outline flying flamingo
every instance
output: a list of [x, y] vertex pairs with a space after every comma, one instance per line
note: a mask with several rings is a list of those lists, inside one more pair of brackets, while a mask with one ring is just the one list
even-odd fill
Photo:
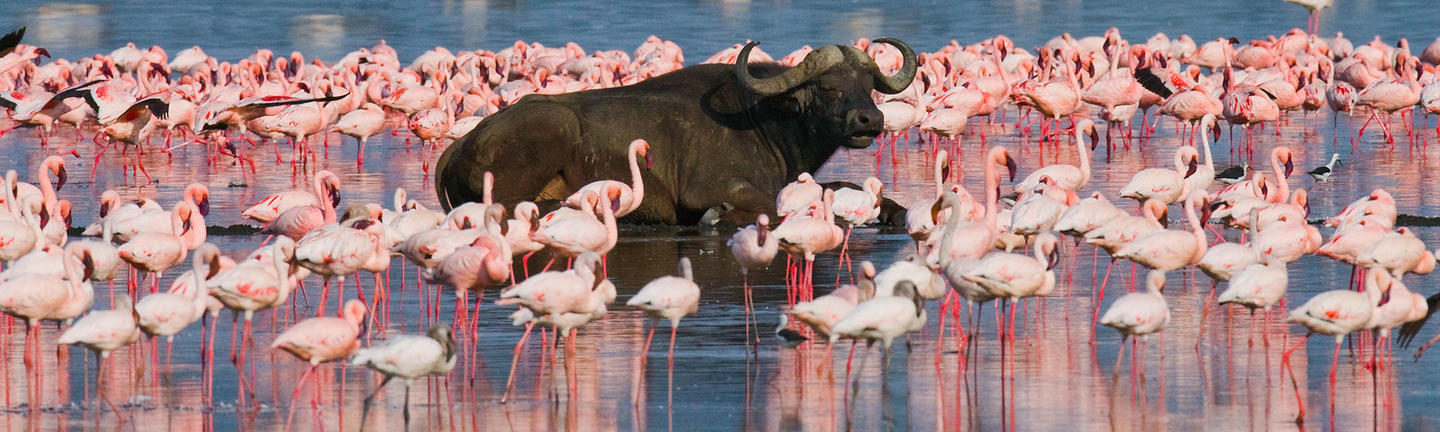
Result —
[[308, 318], [293, 325], [277, 336], [271, 345], [271, 349], [281, 349], [310, 364], [306, 371], [299, 379], [290, 399], [290, 406], [285, 429], [289, 430], [295, 407], [298, 403], [299, 392], [305, 381], [320, 363], [338, 360], [343, 360], [359, 347], [358, 338], [367, 310], [363, 302], [352, 299], [343, 307], [340, 317], [318, 317]]
[[636, 139], [631, 142], [628, 148], [628, 161], [632, 179], [632, 184], [628, 185], [614, 180], [601, 180], [589, 183], [572, 194], [565, 200], [565, 204], [572, 207], [579, 207], [583, 205], [583, 192], [592, 191], [602, 196], [611, 188], [618, 188], [620, 208], [614, 212], [616, 218], [622, 217], [639, 208], [644, 197], [644, 184], [637, 157], [643, 158], [646, 162], [646, 169], [650, 169], [654, 164], [649, 153], [650, 145], [645, 139]]
[[[648, 283], [629, 300], [625, 305], [636, 307], [644, 311], [654, 319], [666, 318], [672, 327], [668, 360], [670, 366], [673, 370], [675, 336], [680, 321], [683, 317], [697, 313], [701, 292], [699, 287], [695, 282], [689, 257], [681, 257], [678, 264], [678, 276], [663, 276]], [[645, 345], [640, 354], [642, 369], [656, 326], [652, 324]]]
[[400, 377], [405, 383], [405, 406], [403, 412], [404, 424], [408, 429], [409, 419], [409, 393], [414, 381], [418, 378], [430, 375], [445, 375], [454, 368], [457, 358], [456, 344], [450, 328], [442, 326], [435, 326], [426, 331], [426, 336], [402, 335], [392, 336], [383, 343], [356, 350], [351, 357], [351, 365], [367, 367], [386, 376], [364, 400], [360, 426], [364, 427], [369, 408], [372, 404], [375, 397], [393, 378]]
[[[756, 223], [738, 230], [727, 243], [737, 264], [739, 265], [742, 276], [745, 297], [747, 332], [747, 341], [749, 341], [750, 327], [753, 322], [752, 308], [753, 300], [750, 286], [748, 282], [748, 274], [751, 269], [762, 268], [769, 265], [778, 251], [779, 238], [770, 234], [768, 214], [757, 214]], [[759, 335], [757, 330], [755, 341], [757, 346], [759, 342]]]
[[[135, 169], [147, 177], [147, 183], [153, 181], [146, 170], [140, 156], [143, 152], [142, 142], [151, 136], [156, 126], [154, 119], [168, 116], [169, 109], [168, 104], [172, 94], [167, 90], [147, 95], [134, 100], [116, 105], [107, 105], [104, 110], [98, 100], [112, 87], [104, 86], [95, 86], [84, 93], [84, 98], [97, 113], [98, 121], [102, 127], [102, 132], [111, 142], [118, 141], [127, 148], [134, 147], [137, 151]], [[105, 151], [105, 147], [97, 154], [94, 164], [98, 165], [99, 160]], [[95, 171], [93, 164], [91, 177], [93, 181]], [[112, 106], [116, 106], [121, 109], [108, 109]]]
[[81, 345], [95, 352], [97, 357], [96, 389], [98, 394], [118, 417], [119, 411], [106, 395], [102, 380], [105, 375], [103, 367], [111, 352], [138, 340], [141, 334], [134, 317], [130, 297], [121, 295], [116, 309], [91, 312], [68, 328], [57, 340], [57, 344], [66, 345]]

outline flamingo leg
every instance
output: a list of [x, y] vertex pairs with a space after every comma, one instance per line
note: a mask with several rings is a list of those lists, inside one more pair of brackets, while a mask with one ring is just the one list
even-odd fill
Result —
[[298, 395], [305, 381], [313, 372], [316, 368], [317, 364], [311, 364], [297, 382], [297, 384], [294, 389], [290, 401], [290, 405], [285, 428], [286, 432], [290, 430], [293, 418], [294, 409], [297, 404], [295, 401], [298, 399]]
[[502, 404], [506, 402], [513, 387], [515, 372], [521, 350], [530, 335], [534, 325], [533, 321], [526, 324], [526, 328], [521, 339], [517, 342], [512, 359], [512, 364], [507, 381], [506, 388], [501, 400]]

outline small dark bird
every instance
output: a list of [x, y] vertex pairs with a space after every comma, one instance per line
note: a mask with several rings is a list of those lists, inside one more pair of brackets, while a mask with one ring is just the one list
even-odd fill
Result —
[[1241, 165], [1228, 167], [1215, 175], [1215, 180], [1221, 181], [1227, 184], [1233, 184], [1238, 182], [1245, 178], [1248, 174], [1248, 162], [1246, 162]]
[[781, 313], [779, 319], [779, 324], [776, 329], [775, 334], [785, 348], [794, 348], [801, 344], [809, 339], [793, 329], [787, 328], [788, 320], [788, 315]]
[[1334, 166], [1339, 162], [1339, 153], [1333, 153], [1331, 159], [1326, 165], [1315, 168], [1309, 171], [1308, 173], [1316, 182], [1327, 182], [1331, 175], [1332, 175]]

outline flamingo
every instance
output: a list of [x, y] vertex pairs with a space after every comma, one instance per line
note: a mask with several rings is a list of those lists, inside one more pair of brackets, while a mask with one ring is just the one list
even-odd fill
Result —
[[534, 240], [532, 235], [539, 226], [539, 210], [534, 202], [524, 201], [515, 205], [512, 219], [506, 221], [507, 228], [505, 234], [505, 238], [513, 255], [523, 255], [521, 267], [525, 268], [528, 277], [528, 259], [533, 253], [543, 249], [545, 245]]
[[[807, 286], [812, 285], [810, 281], [814, 259], [817, 254], [833, 249], [842, 245], [844, 238], [844, 231], [833, 222], [834, 215], [830, 208], [834, 195], [833, 191], [827, 189], [823, 194], [823, 199], [812, 202], [803, 215], [792, 214], [784, 219], [772, 232], [778, 240], [779, 248], [790, 255], [804, 258], [804, 274], [799, 276], [803, 281], [796, 285]], [[801, 272], [797, 268], [796, 273]]]
[[[699, 287], [694, 281], [693, 271], [688, 257], [681, 257], [677, 266], [679, 276], [663, 276], [648, 283], [629, 300], [625, 305], [639, 308], [653, 319], [666, 318], [672, 327], [668, 360], [673, 370], [673, 357], [676, 332], [681, 318], [697, 313], [701, 291]], [[656, 326], [652, 324], [644, 347], [641, 352], [641, 361], [642, 369]]]
[[269, 347], [283, 350], [310, 364], [306, 371], [299, 379], [290, 399], [290, 407], [285, 428], [288, 432], [293, 416], [293, 411], [298, 402], [299, 392], [305, 381], [320, 363], [345, 359], [359, 347], [358, 335], [362, 333], [361, 329], [367, 310], [363, 302], [352, 299], [343, 307], [340, 317], [315, 317], [306, 319], [296, 323], [277, 336]]
[[570, 270], [562, 271], [547, 271], [532, 276], [520, 283], [504, 290], [496, 303], [502, 305], [521, 305], [532, 311], [538, 316], [549, 316], [552, 322], [556, 321], [558, 315], [566, 313], [591, 313], [594, 308], [587, 296], [605, 279], [599, 277], [600, 263], [600, 256], [593, 252], [585, 252], [579, 256]]
[[[118, 141], [123, 145], [137, 148], [136, 169], [147, 177], [147, 183], [154, 181], [148, 174], [138, 154], [143, 152], [142, 141], [150, 137], [156, 126], [154, 119], [168, 117], [170, 94], [168, 90], [150, 94], [133, 100], [125, 99], [117, 105], [113, 104], [105, 105], [103, 110], [99, 100], [103, 97], [109, 86], [98, 86], [87, 89], [83, 97], [96, 112], [104, 135], [111, 141]], [[97, 165], [106, 148], [102, 148], [93, 163]], [[94, 166], [92, 165], [92, 181], [94, 177]]]
[[1065, 209], [1053, 226], [1053, 231], [1068, 234], [1082, 238], [1090, 232], [1118, 218], [1126, 216], [1126, 213], [1115, 206], [1100, 192], [1093, 192], [1090, 196]]
[[805, 210], [812, 202], [822, 200], [824, 188], [818, 184], [810, 173], [805, 172], [798, 175], [797, 180], [783, 187], [777, 196], [777, 217], [781, 218], [782, 223], [791, 215]]
[[242, 217], [264, 223], [274, 222], [278, 216], [294, 208], [305, 206], [318, 206], [322, 205], [321, 201], [329, 200], [332, 209], [339, 205], [339, 177], [326, 170], [320, 170], [312, 179], [310, 191], [296, 189], [273, 194], [269, 196], [242, 212]]
[[[166, 292], [147, 295], [134, 305], [134, 311], [137, 325], [148, 335], [155, 337], [165, 337], [168, 345], [173, 346], [173, 336], [206, 314], [206, 299], [210, 297], [204, 288], [206, 276], [210, 276], [219, 271], [219, 248], [212, 244], [206, 243], [197, 249], [193, 259], [192, 276], [197, 288], [180, 294]], [[169, 356], [167, 347], [167, 361]]]
[[1423, 241], [1416, 236], [1408, 227], [1402, 227], [1395, 231], [1383, 235], [1373, 243], [1369, 249], [1357, 257], [1355, 264], [1362, 267], [1379, 269], [1387, 271], [1397, 280], [1405, 273], [1427, 274], [1434, 269], [1436, 262], [1435, 255], [1427, 249]]
[[1318, 33], [1319, 23], [1320, 23], [1319, 14], [1323, 9], [1332, 5], [1334, 0], [1285, 0], [1287, 2], [1299, 5], [1307, 9], [1309, 13], [1307, 20], [1307, 28], [1306, 33], [1310, 34], [1314, 34]]
[[[618, 231], [615, 222], [616, 208], [621, 206], [619, 199], [621, 192], [618, 186], [610, 185], [605, 188], [605, 199], [596, 204], [602, 219], [598, 220], [591, 218], [580, 217], [560, 219], [549, 226], [542, 227], [532, 235], [532, 239], [551, 248], [561, 255], [573, 258], [587, 252], [593, 252], [603, 256], [613, 249], [618, 239]], [[595, 194], [587, 190], [586, 194]]]
[[111, 352], [138, 340], [141, 333], [137, 325], [131, 306], [131, 299], [123, 295], [117, 303], [118, 309], [91, 312], [68, 328], [57, 340], [58, 345], [80, 345], [96, 352], [97, 366], [96, 386], [98, 394], [118, 416], [119, 411], [105, 394], [105, 388], [102, 384], [104, 374], [104, 365]]
[[434, 326], [427, 330], [425, 336], [402, 335], [392, 336], [383, 343], [356, 350], [351, 357], [351, 365], [364, 366], [386, 376], [364, 400], [360, 426], [364, 427], [369, 408], [378, 392], [393, 378], [400, 377], [405, 383], [405, 406], [403, 412], [404, 424], [408, 429], [409, 419], [409, 393], [415, 379], [429, 375], [445, 375], [455, 367], [458, 355], [454, 338], [450, 328], [442, 326]]
[[1288, 287], [1288, 275], [1286, 263], [1271, 255], [1261, 255], [1260, 261], [1246, 267], [1233, 275], [1229, 281], [1229, 286], [1219, 297], [1218, 304], [1237, 304], [1252, 310], [1261, 309], [1268, 313], [1271, 307], [1282, 299]]
[[856, 284], [841, 285], [829, 294], [815, 298], [814, 300], [796, 303], [787, 314], [810, 327], [821, 337], [828, 337], [834, 324], [847, 315], [858, 304], [876, 296], [876, 269], [870, 261], [862, 261], [858, 271]]
[[152, 292], [158, 290], [158, 282], [163, 272], [183, 262], [189, 250], [197, 248], [206, 241], [206, 230], [203, 217], [196, 206], [182, 201], [175, 206], [171, 213], [171, 232], [144, 232], [136, 234], [118, 248], [117, 253], [118, 257], [140, 270], [152, 273]]
[[317, 317], [323, 315], [328, 294], [329, 281], [333, 277], [338, 278], [342, 294], [346, 276], [364, 269], [377, 255], [388, 264], [390, 254], [387, 242], [383, 241], [385, 237], [385, 226], [370, 219], [359, 219], [347, 225], [334, 225], [327, 229], [314, 229], [296, 242], [294, 257], [297, 264], [323, 276], [325, 281]]
[[[1116, 258], [1125, 259], [1162, 272], [1167, 272], [1198, 263], [1204, 256], [1208, 245], [1201, 221], [1208, 219], [1208, 199], [1200, 195], [1195, 195], [1185, 201], [1185, 211], [1191, 231], [1169, 230], [1156, 231], [1138, 238], [1115, 253]], [[1206, 209], [1199, 218], [1195, 212], [1196, 206]]]
[[[1346, 334], [1371, 327], [1377, 309], [1375, 305], [1381, 300], [1381, 292], [1374, 283], [1367, 283], [1363, 293], [1349, 290], [1332, 290], [1323, 292], [1313, 297], [1305, 303], [1290, 311], [1287, 321], [1301, 324], [1310, 331], [1282, 354], [1282, 368], [1290, 368], [1290, 357], [1294, 350], [1302, 346], [1309, 337], [1316, 333], [1333, 336], [1335, 340], [1330, 377], [1330, 395], [1333, 402], [1335, 393], [1335, 375], [1340, 347]], [[1297, 404], [1300, 408], [1296, 419], [1303, 419], [1305, 412], [1302, 398], [1292, 371], [1292, 383], [1295, 387]]]
[[1086, 185], [1091, 178], [1090, 156], [1081, 139], [1082, 133], [1090, 137], [1090, 150], [1094, 150], [1098, 142], [1098, 136], [1093, 122], [1087, 119], [1081, 119], [1074, 131], [1076, 148], [1078, 153], [1079, 165], [1054, 164], [1039, 169], [1031, 173], [1015, 186], [1015, 190], [1021, 192], [1028, 192], [1038, 190], [1042, 179], [1048, 179], [1048, 184], [1072, 191], [1078, 190]]
[[[502, 403], [508, 400], [509, 393], [513, 388], [516, 367], [520, 351], [527, 340], [535, 324], [550, 325], [555, 329], [557, 335], [568, 335], [567, 346], [567, 358], [573, 358], [575, 337], [575, 329], [605, 316], [608, 312], [607, 304], [613, 302], [616, 297], [615, 285], [607, 279], [600, 279], [598, 285], [586, 295], [589, 312], [567, 312], [556, 315], [537, 315], [533, 310], [523, 306], [510, 316], [514, 325], [525, 324], [526, 331], [516, 345], [511, 369], [507, 381], [505, 394], [501, 398]], [[578, 389], [572, 384], [578, 380], [578, 376], [567, 376], [571, 383], [572, 392]]]
[[322, 225], [336, 223], [335, 209], [339, 202], [339, 183], [338, 176], [327, 170], [322, 170], [315, 175], [315, 180], [311, 183], [315, 188], [315, 197], [327, 197], [318, 200], [316, 204], [294, 207], [279, 213], [277, 217], [262, 229], [262, 233], [283, 235], [298, 241], [312, 230]]
[[[1079, 201], [1073, 191], [1061, 189], [1064, 194], [1063, 199], [1057, 199], [1041, 192], [1026, 192], [1023, 197], [1015, 204], [1010, 215], [1009, 232], [1021, 236], [1029, 236], [1053, 230], [1055, 225], [1068, 207]], [[1041, 183], [1048, 186], [1049, 178], [1041, 178]]]
[[833, 217], [841, 219], [846, 225], [844, 237], [841, 248], [841, 254], [842, 260], [848, 260], [848, 240], [855, 227], [866, 224], [878, 218], [881, 210], [883, 183], [877, 178], [872, 176], [867, 178], [863, 183], [862, 191], [846, 187], [834, 191], [834, 201], [830, 209]]
[[952, 212], [944, 230], [941, 240], [941, 247], [931, 252], [935, 257], [927, 257], [927, 262], [945, 266], [950, 260], [959, 258], [978, 259], [993, 248], [998, 233], [996, 229], [996, 217], [998, 210], [998, 184], [1001, 176], [996, 167], [1006, 167], [1013, 181], [1016, 166], [1007, 149], [1001, 146], [993, 146], [988, 151], [984, 163], [985, 187], [986, 192], [985, 215], [980, 221], [965, 223], [960, 222], [961, 212], [956, 209], [959, 202], [958, 194], [948, 193], [941, 198], [940, 208], [950, 208]]
[[361, 109], [346, 113], [335, 122], [334, 129], [342, 134], [351, 136], [357, 139], [359, 147], [357, 163], [363, 166], [365, 149], [368, 142], [368, 138], [383, 132], [386, 126], [385, 111], [376, 104], [367, 102]]
[[646, 159], [646, 169], [653, 167], [653, 161], [649, 153], [650, 145], [645, 139], [636, 139], [631, 142], [628, 148], [628, 161], [633, 183], [629, 185], [613, 180], [601, 180], [589, 183], [572, 194], [565, 200], [565, 204], [572, 207], [578, 207], [583, 205], [583, 195], [585, 191], [592, 191], [599, 195], [604, 196], [610, 188], [618, 188], [620, 207], [615, 212], [615, 217], [620, 218], [639, 208], [644, 197], [644, 183], [638, 163], [637, 156]]
[[950, 160], [948, 152], [943, 149], [939, 149], [936, 154], [933, 170], [934, 190], [934, 196], [918, 199], [907, 207], [907, 232], [918, 244], [928, 239], [937, 222], [936, 218], [928, 212], [935, 205], [944, 193], [949, 178]]
[[1120, 197], [1131, 198], [1141, 202], [1154, 197], [1167, 205], [1183, 202], [1189, 195], [1186, 179], [1195, 173], [1198, 168], [1198, 153], [1194, 148], [1182, 146], [1176, 150], [1174, 158], [1175, 169], [1157, 168], [1149, 168], [1136, 173], [1120, 192]]
[[1163, 330], [1170, 319], [1170, 312], [1166, 301], [1161, 292], [1166, 282], [1164, 271], [1152, 270], [1146, 276], [1146, 291], [1129, 293], [1115, 300], [1100, 320], [1101, 324], [1114, 328], [1121, 333], [1122, 339], [1116, 360], [1117, 374], [1119, 364], [1123, 354], [1124, 343], [1129, 337], [1137, 336], [1144, 340], [1151, 334]]
[[1210, 135], [1206, 132], [1214, 131], [1218, 139], [1219, 130], [1215, 125], [1216, 119], [1213, 114], [1205, 114], [1199, 122], [1204, 156], [1204, 164], [1195, 165], [1194, 173], [1185, 178], [1187, 189], [1193, 193], [1205, 193], [1213, 183], [1216, 177], [1216, 172], [1211, 151]]
[[[231, 360], [239, 372], [244, 370], [246, 350], [250, 343], [251, 325], [255, 311], [276, 307], [285, 303], [297, 281], [304, 278], [309, 271], [290, 263], [295, 251], [295, 243], [287, 237], [277, 239], [271, 244], [258, 250], [248, 258], [229, 269], [221, 270], [203, 284], [211, 296], [238, 315], [243, 312], [245, 323], [238, 355], [232, 351]], [[244, 374], [240, 374], [242, 389], [253, 389], [253, 385], [244, 380]]]
[[[751, 288], [748, 282], [748, 274], [751, 269], [756, 269], [768, 266], [775, 256], [779, 248], [779, 238], [770, 234], [768, 215], [762, 213], [757, 215], [755, 224], [743, 228], [737, 231], [727, 243], [736, 262], [739, 266], [742, 274], [747, 320], [747, 341], [749, 341], [750, 328], [753, 318], [751, 311], [753, 302]], [[755, 342], [759, 344], [757, 331]]]
[[833, 325], [829, 333], [829, 346], [827, 350], [827, 358], [837, 341], [842, 338], [854, 339], [877, 340], [881, 341], [884, 351], [887, 367], [891, 345], [894, 339], [906, 333], [922, 328], [926, 320], [926, 312], [921, 298], [914, 283], [908, 280], [902, 280], [894, 286], [894, 295], [876, 297], [856, 305], [854, 309]]

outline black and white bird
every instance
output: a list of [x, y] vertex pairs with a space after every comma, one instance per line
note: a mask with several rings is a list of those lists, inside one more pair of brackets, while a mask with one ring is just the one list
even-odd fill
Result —
[[779, 324], [774, 332], [784, 348], [794, 348], [809, 340], [800, 333], [792, 329], [787, 328], [788, 320], [788, 316], [782, 313], [779, 317]]
[[454, 368], [457, 358], [457, 351], [451, 328], [443, 326], [434, 326], [429, 329], [425, 336], [413, 335], [404, 335], [394, 336], [383, 343], [360, 349], [353, 353], [351, 359], [351, 365], [362, 365], [386, 376], [364, 400], [362, 411], [361, 428], [364, 428], [366, 415], [376, 395], [392, 378], [399, 377], [404, 381], [406, 402], [403, 412], [403, 417], [408, 430], [409, 417], [409, 394], [410, 388], [416, 379], [430, 375], [445, 375]]
[[1316, 182], [1327, 182], [1333, 172], [1334, 167], [1339, 161], [1339, 153], [1334, 153], [1329, 161], [1326, 165], [1315, 168], [1309, 171], [1308, 173]]
[[1228, 167], [1215, 175], [1214, 179], [1229, 184], [1233, 184], [1238, 182], [1245, 178], [1248, 174], [1248, 162], [1245, 162], [1241, 165]]

